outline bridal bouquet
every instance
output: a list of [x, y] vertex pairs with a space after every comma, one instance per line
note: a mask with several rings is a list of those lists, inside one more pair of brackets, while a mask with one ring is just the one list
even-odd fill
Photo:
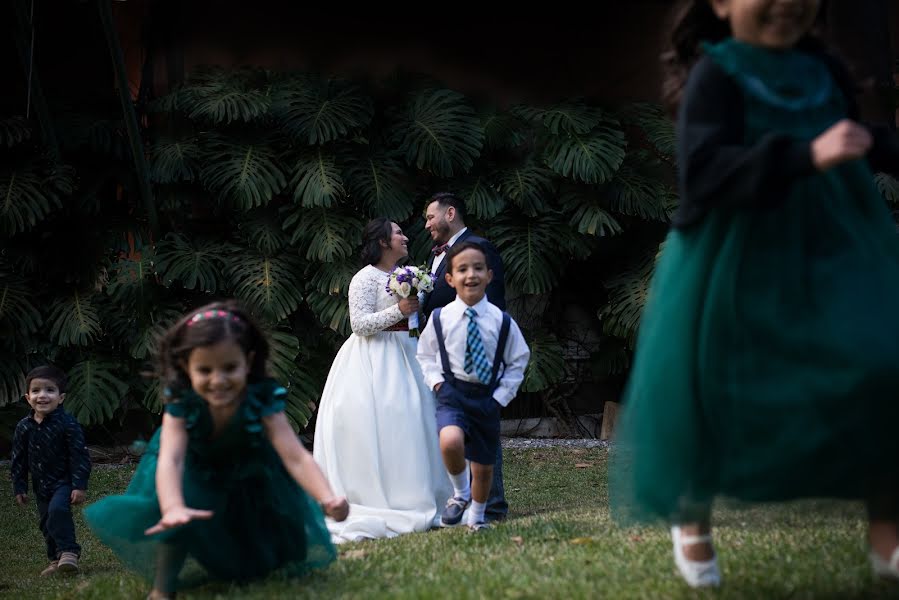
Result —
[[[419, 301], [423, 300], [424, 294], [433, 291], [435, 274], [430, 273], [425, 266], [418, 267], [412, 266], [401, 266], [396, 268], [390, 273], [386, 288], [389, 294], [407, 298], [415, 293], [418, 297]], [[419, 327], [418, 314], [414, 313], [408, 316], [410, 337], [419, 337]]]

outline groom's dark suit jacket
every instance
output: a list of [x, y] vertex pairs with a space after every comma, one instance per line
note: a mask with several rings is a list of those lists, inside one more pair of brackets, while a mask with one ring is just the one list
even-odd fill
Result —
[[[474, 235], [469, 228], [455, 241], [453, 245], [466, 241], [478, 244], [486, 251], [488, 266], [493, 272], [493, 279], [486, 289], [486, 294], [489, 301], [500, 309], [505, 311], [505, 293], [503, 264], [499, 254], [494, 246], [488, 240]], [[445, 280], [447, 261], [445, 257], [438, 268], [433, 291], [425, 296], [421, 306], [422, 312], [427, 319], [435, 309], [445, 306], [454, 300], [456, 296], [456, 292]], [[427, 263], [429, 271], [434, 261], [435, 257], [431, 255]]]

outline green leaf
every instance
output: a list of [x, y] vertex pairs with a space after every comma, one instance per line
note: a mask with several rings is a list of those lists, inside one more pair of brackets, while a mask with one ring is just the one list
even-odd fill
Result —
[[65, 408], [83, 425], [100, 424], [110, 420], [120, 405], [128, 389], [127, 384], [117, 377], [116, 373], [121, 372], [121, 366], [110, 360], [93, 357], [76, 364], [69, 372], [69, 387], [66, 395]]
[[47, 323], [50, 328], [50, 336], [59, 346], [87, 346], [94, 342], [102, 333], [99, 315], [91, 294], [84, 294], [76, 290], [65, 294], [58, 295], [51, 305]]
[[143, 381], [138, 389], [140, 390], [141, 404], [150, 412], [154, 414], [162, 414], [164, 407], [163, 398], [160, 379], [154, 377], [148, 381]]
[[31, 130], [26, 120], [20, 116], [13, 116], [4, 119], [0, 119], [0, 144], [10, 148], [18, 144], [31, 138]]
[[644, 175], [626, 163], [619, 170], [611, 185], [610, 206], [611, 210], [623, 214], [653, 221], [668, 222], [673, 211], [676, 198], [673, 193], [662, 180]]
[[263, 71], [251, 68], [229, 69], [218, 67], [200, 67], [193, 73], [178, 100], [191, 119], [200, 119], [210, 121], [215, 124], [238, 122], [250, 122], [266, 114], [272, 105]]
[[488, 220], [493, 218], [502, 212], [506, 206], [505, 200], [497, 188], [490, 182], [486, 176], [479, 176], [463, 185], [459, 195], [464, 199], [467, 212], [479, 219]]
[[586, 183], [603, 183], [611, 179], [624, 160], [626, 141], [623, 132], [619, 129], [618, 122], [605, 117], [598, 126], [586, 134], [569, 133], [553, 136], [547, 145], [544, 155], [544, 161], [551, 169], [562, 176]]
[[485, 147], [491, 150], [515, 149], [522, 145], [526, 138], [522, 122], [512, 114], [495, 112], [481, 113], [480, 118], [485, 137]]
[[317, 264], [308, 281], [309, 288], [325, 294], [340, 295], [344, 298], [348, 298], [348, 290], [351, 279], [359, 269], [357, 261], [350, 259], [335, 263]]
[[223, 279], [222, 274], [224, 258], [233, 249], [227, 244], [211, 240], [193, 239], [189, 240], [182, 235], [171, 233], [157, 245], [157, 268], [168, 286], [177, 279], [185, 288], [208, 292], [215, 292], [221, 288]]
[[405, 221], [413, 212], [414, 197], [405, 180], [405, 172], [400, 162], [385, 156], [364, 156], [354, 160], [345, 172], [350, 195], [360, 199], [371, 217], [382, 216], [397, 222]]
[[604, 207], [599, 197], [595, 193], [584, 193], [583, 191], [569, 190], [562, 196], [561, 203], [564, 211], [572, 215], [569, 222], [579, 233], [595, 236], [608, 236], [617, 234], [623, 231], [622, 227]]
[[241, 235], [248, 243], [252, 247], [262, 254], [268, 256], [273, 256], [288, 246], [289, 240], [276, 216], [265, 213], [257, 213], [253, 215], [246, 215], [252, 217], [238, 225]]
[[127, 307], [146, 306], [154, 297], [153, 291], [156, 285], [153, 279], [155, 274], [154, 261], [156, 257], [153, 248], [145, 245], [140, 252], [120, 255], [110, 268], [110, 277], [106, 292], [116, 303]]
[[205, 187], [215, 194], [224, 202], [245, 210], [258, 206], [266, 205], [274, 195], [279, 193], [286, 187], [286, 180], [277, 159], [276, 152], [271, 143], [265, 139], [258, 139], [241, 141], [228, 139], [222, 136], [213, 136], [203, 153], [202, 160], [205, 164], [200, 173], [200, 177]]
[[600, 378], [607, 378], [614, 375], [621, 375], [627, 372], [630, 367], [631, 361], [631, 354], [627, 349], [623, 340], [613, 337], [603, 337], [600, 342], [599, 349], [591, 354], [591, 369], [594, 375]]
[[604, 333], [625, 340], [629, 349], [634, 349], [640, 320], [646, 300], [657, 253], [654, 251], [646, 253], [633, 262], [628, 268], [619, 274], [603, 282], [608, 292], [608, 303], [600, 310], [598, 315], [602, 322]]
[[512, 108], [511, 113], [525, 120], [541, 124], [548, 129], [551, 133], [556, 135], [564, 133], [579, 134], [585, 134], [598, 125], [602, 120], [602, 115], [600, 111], [579, 100], [573, 100], [557, 104], [549, 108], [539, 108], [520, 105]]
[[882, 172], [875, 174], [875, 183], [882, 196], [891, 206], [895, 206], [899, 205], [899, 181], [888, 174]]
[[14, 404], [21, 399], [25, 391], [25, 379], [30, 368], [27, 356], [21, 353], [3, 350], [0, 354], [0, 407]]
[[636, 103], [627, 107], [621, 114], [621, 119], [628, 124], [633, 124], [639, 127], [648, 140], [662, 156], [671, 159], [676, 153], [676, 136], [674, 123], [661, 106], [650, 103]]
[[542, 332], [527, 342], [531, 352], [529, 361], [520, 390], [522, 392], [537, 392], [545, 390], [563, 380], [565, 376], [565, 358], [562, 346], [554, 334]]
[[348, 336], [351, 332], [347, 299], [341, 295], [326, 294], [313, 289], [307, 293], [307, 304], [323, 325], [344, 336]]
[[14, 274], [0, 272], [0, 332], [8, 331], [17, 336], [30, 334], [37, 331], [42, 323], [41, 315], [35, 304], [34, 299], [28, 280]]
[[150, 358], [155, 354], [157, 342], [171, 325], [180, 318], [181, 312], [169, 312], [160, 315], [160, 320], [155, 322], [151, 322], [138, 327], [134, 332], [133, 339], [128, 348], [128, 355], [139, 360], [146, 360]]
[[59, 208], [61, 204], [56, 192], [48, 177], [33, 164], [24, 166], [11, 170], [0, 170], [0, 232], [11, 236], [28, 230], [47, 216], [53, 208]]
[[345, 215], [323, 208], [302, 209], [298, 208], [288, 215], [284, 222], [285, 230], [293, 229], [291, 243], [300, 243], [301, 253], [306, 259], [330, 263], [344, 260], [352, 256], [361, 242], [362, 223], [355, 217]]
[[200, 148], [195, 139], [186, 138], [178, 140], [163, 139], [154, 144], [150, 150], [149, 161], [150, 179], [155, 183], [174, 183], [188, 181], [194, 181], [198, 178], [200, 170], [201, 156]]
[[102, 315], [103, 323], [108, 336], [115, 341], [115, 346], [126, 350], [128, 355], [139, 360], [147, 360], [155, 353], [156, 343], [165, 331], [182, 316], [183, 312], [181, 305], [157, 300], [145, 305], [131, 308], [124, 308], [116, 307]]
[[569, 226], [553, 215], [545, 215], [538, 219], [517, 222], [504, 218], [489, 229], [489, 237], [495, 244], [503, 260], [507, 285], [528, 294], [538, 294], [550, 291], [558, 281], [565, 263], [571, 253], [571, 249], [578, 240], [572, 239], [574, 235]]
[[248, 253], [244, 253], [235, 258], [229, 269], [231, 285], [236, 296], [255, 314], [261, 315], [272, 322], [277, 323], [295, 311], [302, 301], [303, 277], [298, 257], [287, 255], [269, 257]]
[[298, 339], [289, 333], [277, 331], [270, 334], [271, 348], [271, 369], [276, 379], [286, 386], [288, 392], [286, 412], [295, 430], [299, 431], [307, 425], [312, 413], [319, 398], [323, 383], [318, 381], [314, 374], [300, 357], [300, 344]]
[[343, 180], [338, 166], [335, 157], [319, 148], [315, 148], [299, 157], [293, 165], [290, 185], [294, 201], [305, 207], [330, 207], [345, 197], [346, 193]]
[[551, 194], [553, 189], [552, 172], [531, 162], [527, 162], [523, 165], [510, 168], [498, 174], [496, 181], [500, 194], [518, 206], [525, 215], [533, 217], [550, 209], [547, 199]]
[[468, 172], [479, 155], [483, 144], [483, 131], [478, 117], [462, 95], [447, 89], [432, 89], [417, 93], [404, 109], [394, 130], [393, 140], [405, 157], [408, 164], [442, 177], [451, 177]]
[[152, 113], [171, 112], [179, 112], [186, 113], [189, 111], [188, 106], [191, 100], [192, 91], [183, 85], [177, 85], [167, 94], [155, 99], [148, 104], [148, 112]]
[[292, 78], [278, 85], [274, 94], [273, 111], [278, 121], [292, 138], [299, 144], [321, 144], [339, 139], [368, 125], [373, 115], [373, 105], [371, 99], [361, 93], [358, 87], [334, 80], [324, 80], [309, 78]]
[[431, 253], [434, 243], [430, 233], [424, 227], [425, 223], [423, 218], [415, 218], [404, 229], [404, 233], [410, 240], [408, 246], [410, 264], [422, 265], [426, 263]]
[[110, 112], [101, 104], [95, 107], [67, 103], [57, 108], [55, 112], [56, 129], [62, 149], [69, 154], [81, 153], [86, 150], [92, 153], [102, 155], [106, 158], [112, 157], [122, 159], [131, 156], [124, 123], [121, 117]]

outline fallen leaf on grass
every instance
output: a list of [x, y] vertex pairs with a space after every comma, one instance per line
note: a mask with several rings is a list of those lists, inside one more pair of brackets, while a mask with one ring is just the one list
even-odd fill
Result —
[[588, 468], [593, 466], [593, 464], [591, 463], [577, 463], [573, 466], [575, 466], [575, 468]]
[[360, 549], [356, 549], [354, 550], [349, 550], [342, 554], [342, 558], [350, 559], [363, 558], [366, 554], [365, 550]]
[[571, 544], [579, 545], [583, 545], [590, 544], [594, 543], [594, 539], [591, 537], [578, 537], [570, 540]]
[[519, 536], [513, 536], [509, 539], [513, 542], [519, 547], [523, 545], [524, 541], [523, 537]]

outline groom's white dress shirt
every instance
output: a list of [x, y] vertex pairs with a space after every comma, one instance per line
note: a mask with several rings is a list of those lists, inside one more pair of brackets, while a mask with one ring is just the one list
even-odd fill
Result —
[[[440, 265], [444, 259], [446, 255], [446, 251], [443, 252], [435, 257], [431, 267], [431, 272], [436, 274]], [[469, 229], [465, 227], [458, 232], [449, 239], [448, 244], [448, 248], [451, 248], [462, 234]]]

